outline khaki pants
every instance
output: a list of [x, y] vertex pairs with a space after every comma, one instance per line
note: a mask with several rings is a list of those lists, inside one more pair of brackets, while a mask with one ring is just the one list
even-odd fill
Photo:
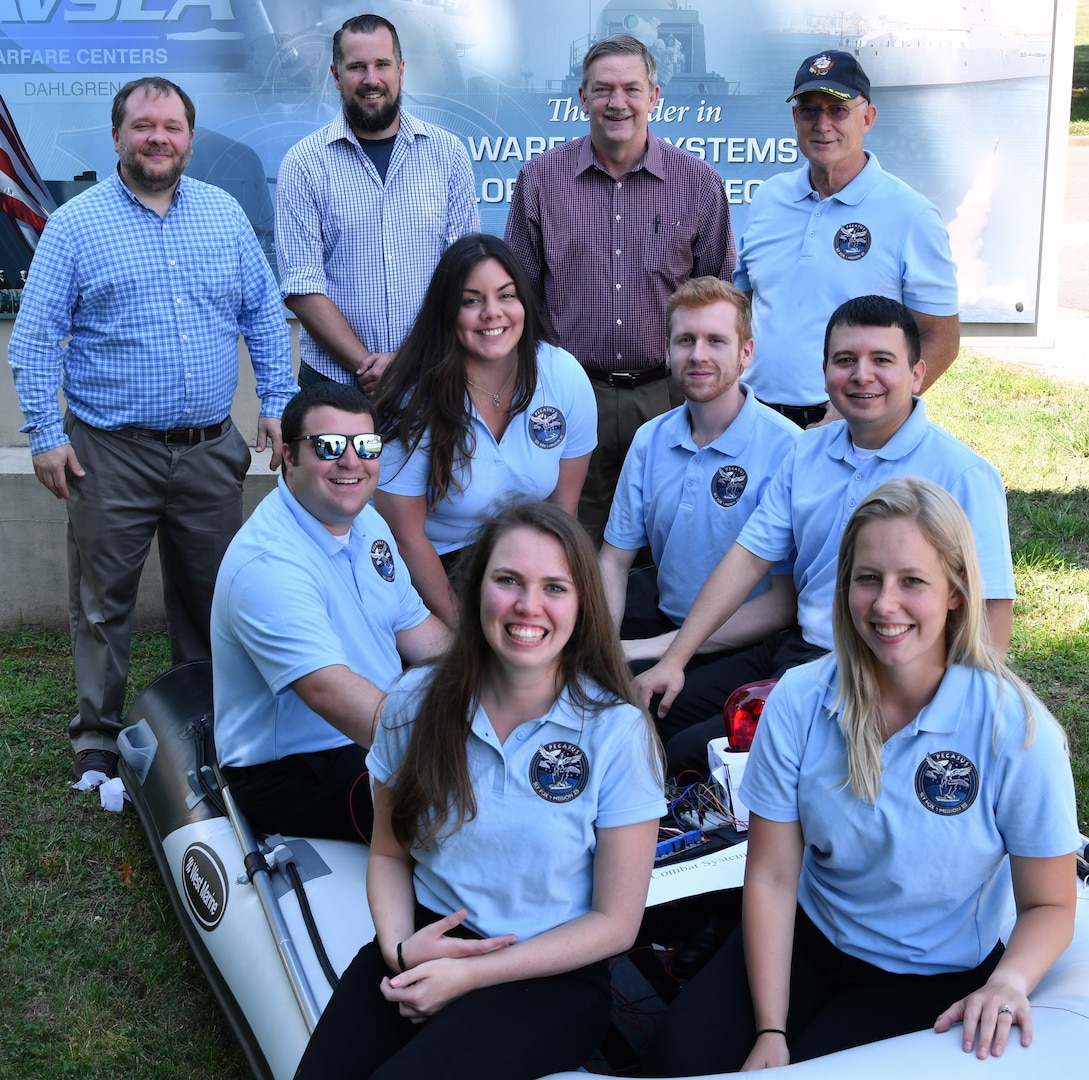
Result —
[[598, 444], [591, 458], [578, 509], [578, 516], [597, 544], [601, 542], [624, 459], [638, 428], [649, 420], [683, 403], [683, 395], [671, 376], [637, 387], [614, 388], [602, 382], [592, 381], [598, 409]]

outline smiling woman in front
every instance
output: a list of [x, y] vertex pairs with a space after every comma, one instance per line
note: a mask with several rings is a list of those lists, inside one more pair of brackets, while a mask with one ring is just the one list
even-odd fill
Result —
[[[1027, 1047], [1033, 1035], [1029, 993], [1072, 939], [1078, 835], [1070, 767], [1060, 727], [988, 645], [980, 575], [968, 521], [953, 496], [925, 480], [900, 478], [874, 489], [848, 522], [840, 547], [833, 616], [834, 654], [786, 673], [768, 697], [740, 791], [751, 812], [742, 927], [677, 998], [653, 1041], [651, 1075], [690, 1075], [778, 1066], [932, 1026], [939, 1032], [963, 1023], [962, 1047], [980, 1058], [1002, 1055], [1014, 1024]], [[1017, 922], [1002, 944], [1013, 899]]]
[[579, 1066], [591, 1055], [608, 1026], [611, 1008], [607, 959], [632, 945], [642, 917], [664, 801], [660, 745], [633, 692], [605, 600], [592, 544], [582, 527], [567, 512], [540, 502], [512, 505], [484, 524], [467, 557], [458, 631], [449, 652], [433, 665], [406, 673], [387, 701], [368, 764], [375, 781], [375, 821], [366, 886], [377, 937], [352, 962], [325, 1011], [298, 1070], [298, 1080], [342, 1078], [482, 1077], [533, 1078]]

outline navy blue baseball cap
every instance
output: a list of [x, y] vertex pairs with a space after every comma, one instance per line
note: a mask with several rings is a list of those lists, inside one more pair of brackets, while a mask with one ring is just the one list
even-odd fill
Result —
[[813, 92], [826, 93], [842, 100], [849, 100], [859, 96], [871, 100], [870, 81], [856, 59], [850, 53], [834, 50], [828, 50], [809, 57], [803, 61], [797, 72], [793, 93], [786, 99], [789, 103], [802, 93]]

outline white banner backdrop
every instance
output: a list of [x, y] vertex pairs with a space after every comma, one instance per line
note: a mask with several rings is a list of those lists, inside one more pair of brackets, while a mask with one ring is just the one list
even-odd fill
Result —
[[[397, 25], [406, 62], [405, 108], [454, 131], [470, 149], [484, 229], [501, 234], [515, 177], [526, 158], [588, 131], [576, 96], [581, 56], [595, 37], [620, 30], [640, 36], [659, 60], [662, 91], [652, 130], [714, 165], [728, 190], [737, 234], [743, 230], [752, 193], [767, 176], [799, 165], [787, 97], [800, 60], [832, 46], [855, 52], [871, 80], [878, 118], [867, 144], [884, 166], [935, 201], [949, 227], [958, 268], [962, 315], [966, 323], [1033, 324], [1038, 316], [1050, 88], [1069, 81], [1070, 56], [1055, 55], [1056, 8], [1068, 0], [918, 0], [896, 7], [883, 0], [855, 0], [849, 13], [816, 0], [769, 0], [745, 7], [716, 0], [375, 0], [371, 8]], [[328, 71], [333, 30], [361, 10], [358, 5], [301, 0], [0, 0], [0, 90], [33, 162], [60, 202], [81, 186], [55, 183], [115, 167], [108, 126], [111, 98], [124, 81], [142, 74], [163, 74], [183, 85], [197, 103], [197, 138], [190, 173], [228, 188], [243, 203], [267, 251], [272, 254], [275, 178], [285, 150], [333, 115], [340, 105]], [[11, 279], [19, 269], [10, 251], [1, 261]]]

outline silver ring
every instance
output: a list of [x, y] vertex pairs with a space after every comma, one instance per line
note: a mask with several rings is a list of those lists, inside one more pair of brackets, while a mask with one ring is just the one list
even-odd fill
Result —
[[998, 1010], [998, 1014], [1009, 1014], [1012, 1016], [1014, 1011], [1008, 1004], [1003, 1004]]

